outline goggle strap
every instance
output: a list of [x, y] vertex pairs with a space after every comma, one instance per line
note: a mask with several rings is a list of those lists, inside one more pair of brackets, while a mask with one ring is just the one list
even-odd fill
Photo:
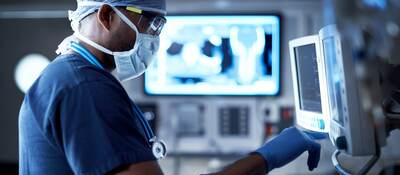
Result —
[[[78, 6], [97, 6], [99, 7], [103, 5], [103, 4], [107, 4], [111, 6], [109, 7], [112, 7], [117, 14], [117, 15], [121, 17], [121, 19], [125, 22], [133, 29], [137, 32], [139, 32], [138, 31], [135, 25], [123, 14], [117, 8], [110, 4], [102, 2], [90, 1], [80, 1], [79, 3], [78, 1]], [[141, 11], [141, 13], [143, 12], [142, 10], [132, 7], [129, 9], [136, 9], [136, 11]]]
[[130, 6], [128, 6], [127, 5], [126, 10], [140, 14], [144, 13], [143, 12], [143, 10]]
[[139, 33], [138, 29], [137, 28], [126, 16], [115, 7], [111, 6], [119, 17], [130, 27], [137, 33]]

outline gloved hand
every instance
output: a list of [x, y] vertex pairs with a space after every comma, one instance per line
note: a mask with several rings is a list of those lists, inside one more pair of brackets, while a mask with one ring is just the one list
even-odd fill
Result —
[[321, 146], [317, 142], [313, 141], [310, 137], [301, 131], [294, 127], [290, 127], [285, 129], [276, 137], [270, 141], [264, 144], [262, 147], [254, 152], [260, 154], [266, 160], [267, 164], [268, 172], [275, 168], [278, 168], [290, 162], [299, 156], [305, 151], [308, 151], [308, 166], [310, 171], [317, 167], [320, 157], [320, 150]]

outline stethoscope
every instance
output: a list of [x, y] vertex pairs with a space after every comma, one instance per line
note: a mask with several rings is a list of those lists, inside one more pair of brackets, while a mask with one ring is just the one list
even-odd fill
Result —
[[[137, 105], [135, 103], [131, 102], [132, 106], [133, 106], [133, 110], [136, 114], [137, 117], [138, 115], [139, 122], [142, 126], [144, 130], [144, 134], [147, 140], [149, 146], [152, 150], [153, 155], [158, 159], [164, 158], [166, 155], [166, 147], [164, 142], [156, 137], [148, 122], [147, 121], [144, 117], [144, 115]], [[71, 49], [79, 54], [85, 59], [92, 64], [104, 70], [106, 70], [104, 68], [94, 56], [85, 48], [79, 44], [74, 42], [72, 42], [70, 46]]]

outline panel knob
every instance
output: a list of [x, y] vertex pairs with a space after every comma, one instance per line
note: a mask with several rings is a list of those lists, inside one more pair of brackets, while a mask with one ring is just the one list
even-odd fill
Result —
[[336, 145], [338, 149], [346, 150], [347, 148], [347, 142], [345, 136], [339, 136], [336, 140]]

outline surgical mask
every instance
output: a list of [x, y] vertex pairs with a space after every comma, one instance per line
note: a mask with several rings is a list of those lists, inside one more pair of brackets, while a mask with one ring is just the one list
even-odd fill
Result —
[[135, 31], [136, 35], [136, 40], [134, 44], [134, 48], [128, 51], [114, 52], [92, 41], [86, 37], [80, 34], [78, 29], [75, 31], [74, 36], [86, 43], [99, 50], [103, 52], [114, 56], [115, 65], [116, 65], [117, 78], [121, 81], [126, 81], [131, 79], [136, 78], [143, 74], [148, 67], [151, 63], [153, 59], [155, 54], [159, 48], [159, 37], [152, 35], [140, 33], [135, 25], [121, 12], [115, 7], [111, 6], [118, 16], [131, 28]]

